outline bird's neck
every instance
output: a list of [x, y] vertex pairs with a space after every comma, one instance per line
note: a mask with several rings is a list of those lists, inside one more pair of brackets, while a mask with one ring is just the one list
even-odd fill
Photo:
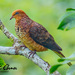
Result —
[[16, 25], [19, 25], [17, 26], [22, 25], [29, 25], [33, 22], [32, 21], [29, 17], [24, 16], [22, 17], [18, 17], [20, 18], [16, 19]]
[[16, 23], [17, 22], [24, 18], [28, 18], [28, 16], [24, 16], [26, 15], [22, 16], [18, 16], [14, 19], [16, 19]]

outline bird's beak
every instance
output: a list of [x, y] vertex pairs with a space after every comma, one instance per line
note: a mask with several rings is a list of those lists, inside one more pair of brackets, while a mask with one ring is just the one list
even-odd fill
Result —
[[13, 16], [9, 19], [11, 20], [13, 17]]

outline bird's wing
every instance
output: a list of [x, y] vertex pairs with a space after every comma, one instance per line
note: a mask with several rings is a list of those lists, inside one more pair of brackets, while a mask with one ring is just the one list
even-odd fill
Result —
[[52, 50], [53, 50], [57, 51], [62, 50], [55, 42], [54, 39], [45, 28], [41, 25], [37, 23], [37, 26], [36, 24], [31, 27], [29, 33], [30, 33], [30, 37], [37, 43], [43, 46]]

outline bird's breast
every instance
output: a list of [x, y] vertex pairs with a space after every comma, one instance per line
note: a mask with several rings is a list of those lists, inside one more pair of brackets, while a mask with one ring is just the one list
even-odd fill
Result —
[[46, 51], [48, 49], [43, 46], [37, 43], [31, 38], [29, 33], [30, 27], [29, 25], [23, 25], [25, 26], [21, 25], [15, 25], [15, 29], [16, 33], [19, 38], [25, 45], [26, 46], [31, 50], [34, 51], [35, 50], [39, 52], [40, 51]]

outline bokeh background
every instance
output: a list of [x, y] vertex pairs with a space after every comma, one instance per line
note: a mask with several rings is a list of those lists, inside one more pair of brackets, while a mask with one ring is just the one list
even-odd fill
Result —
[[[67, 57], [71, 55], [71, 54], [75, 52], [75, 28], [72, 29], [68, 31], [62, 31], [57, 29], [57, 28], [59, 25], [59, 21], [64, 14], [65, 14], [66, 10], [66, 8], [75, 8], [75, 0], [0, 0], [0, 18], [5, 26], [6, 26], [9, 31], [17, 37], [15, 33], [15, 19], [9, 20], [13, 11], [17, 9], [21, 9], [25, 11], [30, 18], [37, 22], [41, 24], [48, 30], [51, 35], [52, 33], [52, 35], [56, 41], [62, 48], [63, 49], [62, 53]], [[44, 71], [31, 61], [25, 57], [24, 56], [16, 55], [10, 55], [0, 54], [0, 57], [2, 57], [6, 63], [10, 65], [10, 67], [17, 67], [17, 70], [11, 70], [7, 72], [0, 72], [0, 75], [46, 75]], [[50, 63], [48, 64], [55, 65], [53, 64], [58, 64], [57, 60], [59, 57], [54, 53], [50, 50], [49, 50], [45, 52], [38, 52], [37, 54], [44, 60], [48, 62]], [[3, 31], [0, 31], [0, 46], [12, 46], [12, 42], [1, 32]], [[69, 65], [65, 65], [61, 67], [57, 70], [62, 74], [60, 75], [66, 75], [66, 72], [69, 67], [67, 66]]]

